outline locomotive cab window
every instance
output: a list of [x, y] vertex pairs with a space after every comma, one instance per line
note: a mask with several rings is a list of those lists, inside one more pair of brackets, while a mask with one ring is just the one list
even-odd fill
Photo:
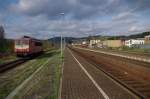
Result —
[[16, 43], [14, 44], [19, 45], [28, 45], [30, 43], [26, 40], [18, 40], [14, 42]]
[[20, 41], [18, 40], [16, 40], [15, 43], [16, 45], [20, 45]]
[[42, 43], [40, 42], [35, 42], [35, 46], [42, 46]]

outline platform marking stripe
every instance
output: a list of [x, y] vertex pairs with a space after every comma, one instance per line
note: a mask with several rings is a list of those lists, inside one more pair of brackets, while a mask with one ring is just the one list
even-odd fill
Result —
[[73, 54], [70, 50], [69, 51], [73, 57], [79, 65], [81, 68], [89, 78], [93, 83], [95, 86], [103, 96], [105, 99], [109, 99], [108, 95], [107, 95], [97, 83], [94, 79], [83, 66]]

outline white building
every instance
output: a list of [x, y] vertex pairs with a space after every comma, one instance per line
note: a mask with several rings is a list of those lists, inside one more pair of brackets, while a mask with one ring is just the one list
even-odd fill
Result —
[[90, 46], [96, 45], [96, 44], [101, 42], [101, 40], [99, 39], [94, 39], [90, 40]]
[[87, 44], [87, 41], [82, 41], [83, 46], [84, 45]]
[[144, 40], [132, 39], [128, 40], [125, 41], [125, 46], [132, 47], [134, 45], [143, 45], [144, 44]]
[[150, 45], [150, 35], [146, 36], [145, 37], [145, 44], [146, 44]]

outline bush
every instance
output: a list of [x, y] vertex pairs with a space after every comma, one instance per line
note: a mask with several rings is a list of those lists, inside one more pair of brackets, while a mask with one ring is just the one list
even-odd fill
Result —
[[13, 41], [8, 40], [4, 39], [2, 40], [0, 40], [0, 53], [9, 53], [13, 52]]

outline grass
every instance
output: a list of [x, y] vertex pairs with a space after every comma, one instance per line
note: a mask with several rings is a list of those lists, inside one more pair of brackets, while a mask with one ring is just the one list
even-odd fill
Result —
[[148, 56], [146, 55], [150, 55], [150, 49], [146, 49], [134, 48], [124, 48], [126, 49], [117, 50], [120, 52], [130, 53], [133, 54], [142, 54]]
[[59, 52], [57, 51], [51, 51], [44, 54], [44, 55], [34, 60], [32, 60], [28, 62], [23, 65], [16, 68], [3, 74], [0, 74], [0, 99], [4, 99], [10, 92], [16, 88], [16, 86], [20, 85], [20, 84], [34, 72], [35, 72], [36, 69], [42, 65], [40, 64], [43, 64], [48, 58], [53, 56], [54, 54], [55, 52], [55, 54]]
[[59, 65], [57, 66], [56, 66], [55, 70], [55, 74], [53, 86], [54, 86], [54, 91], [53, 95], [50, 96], [50, 99], [58, 99], [59, 91], [60, 84], [61, 72], [61, 66]]
[[124, 47], [120, 47], [122, 48], [112, 48], [102, 49], [100, 50], [107, 51], [118, 52], [123, 53], [136, 54], [140, 54], [145, 56], [149, 56], [150, 54], [150, 49], [134, 48]]
[[[5, 79], [1, 79], [0, 84], [1, 82], [0, 89], [0, 99], [7, 96], [13, 89], [16, 89], [14, 88], [18, 85], [33, 73], [39, 65], [38, 64], [40, 63], [36, 62], [34, 63], [30, 62], [30, 63], [24, 65], [23, 68], [20, 69], [10, 73], [9, 75], [9, 73], [3, 76], [7, 78]], [[41, 62], [45, 60], [43, 60], [38, 61]]]
[[150, 52], [150, 49], [137, 48], [131, 47], [132, 48], [127, 47], [123, 47], [122, 46], [121, 51], [124, 51], [135, 52], [148, 53]]
[[12, 61], [17, 59], [18, 58], [14, 55], [10, 55], [2, 58], [0, 58], [0, 64], [1, 64]]
[[38, 73], [36, 75], [28, 84], [28, 86], [27, 86], [21, 91], [17, 97], [14, 98], [17, 99], [22, 99], [20, 98], [25, 97], [27, 99], [34, 99], [38, 97], [38, 99], [58, 99], [59, 87], [60, 83], [61, 71], [61, 63], [62, 65], [61, 61], [60, 54], [57, 54], [60, 52], [56, 52], [54, 56], [52, 56], [52, 58], [47, 65], [44, 66], [42, 70]]

